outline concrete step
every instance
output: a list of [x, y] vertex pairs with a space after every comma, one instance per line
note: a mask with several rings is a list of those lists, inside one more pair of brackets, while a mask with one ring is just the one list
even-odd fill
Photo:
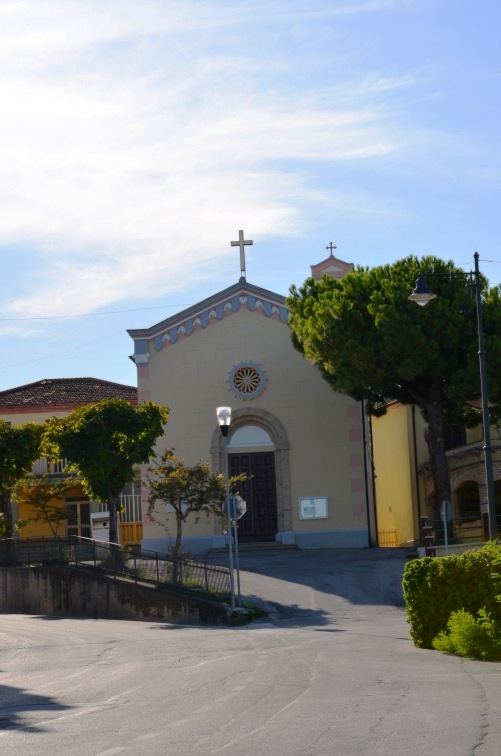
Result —
[[[260, 553], [280, 553], [288, 551], [295, 551], [298, 547], [295, 545], [284, 545], [278, 542], [254, 542], [250, 543], [238, 543], [239, 554]], [[219, 556], [223, 556], [228, 554], [228, 547], [223, 548], [214, 548], [209, 551], [207, 557]]]

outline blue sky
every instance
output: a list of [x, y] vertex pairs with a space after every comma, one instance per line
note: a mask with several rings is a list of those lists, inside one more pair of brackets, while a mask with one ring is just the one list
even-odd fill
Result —
[[379, 265], [411, 254], [434, 254], [470, 268], [474, 251], [480, 252], [481, 268], [492, 284], [501, 283], [500, 213], [500, 5], [491, 0], [267, 0], [0, 0], [0, 250], [3, 266], [0, 287], [0, 390], [45, 378], [87, 376], [134, 384], [136, 379], [127, 329], [146, 327], [237, 281], [240, 273], [238, 251], [229, 245], [242, 228], [255, 245], [247, 249], [247, 279], [254, 284], [285, 294], [309, 275], [310, 265], [327, 257], [326, 246], [332, 240], [341, 259], [361, 265]]

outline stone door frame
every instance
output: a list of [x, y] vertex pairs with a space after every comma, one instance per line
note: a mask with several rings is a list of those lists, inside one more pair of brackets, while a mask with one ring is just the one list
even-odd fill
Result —
[[[275, 457], [275, 464], [278, 532], [292, 531], [292, 509], [290, 475], [289, 444], [286, 431], [281, 422], [270, 412], [257, 408], [243, 408], [232, 411], [230, 430], [228, 440], [237, 429], [246, 425], [255, 425], [267, 432], [273, 443], [273, 449]], [[216, 427], [212, 434], [211, 447], [211, 454], [212, 466], [214, 470], [224, 471], [224, 442], [219, 427]]]

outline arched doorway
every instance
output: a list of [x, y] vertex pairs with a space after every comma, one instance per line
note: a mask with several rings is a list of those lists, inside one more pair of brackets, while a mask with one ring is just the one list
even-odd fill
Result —
[[236, 476], [243, 473], [248, 477], [239, 484], [239, 493], [247, 503], [247, 512], [239, 521], [239, 539], [242, 543], [257, 541], [271, 541], [275, 539], [278, 529], [277, 495], [275, 470], [274, 445], [267, 431], [257, 425], [249, 424], [239, 426], [229, 438], [228, 449], [229, 475]]
[[[292, 511], [288, 438], [284, 426], [271, 412], [255, 407], [236, 409], [232, 414], [231, 425], [228, 439], [229, 463], [232, 455], [255, 455], [260, 454], [269, 455], [259, 462], [256, 456], [248, 464], [254, 464], [258, 474], [254, 475], [254, 490], [259, 487], [271, 490], [270, 476], [274, 476], [276, 523], [273, 527], [269, 524], [268, 529], [276, 531], [270, 540], [274, 540], [276, 532], [292, 531]], [[219, 428], [215, 427], [212, 438], [211, 451], [213, 468], [224, 471], [223, 439]], [[271, 535], [261, 535], [252, 528], [250, 533], [244, 540], [269, 540]], [[264, 486], [256, 486], [258, 480], [265, 480]], [[233, 462], [233, 470], [238, 469]]]
[[462, 524], [477, 520], [481, 518], [480, 509], [479, 487], [477, 482], [471, 480], [463, 483], [456, 489], [457, 511], [458, 517]]

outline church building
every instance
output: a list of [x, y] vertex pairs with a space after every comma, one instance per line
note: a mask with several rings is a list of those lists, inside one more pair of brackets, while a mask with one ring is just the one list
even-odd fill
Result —
[[[285, 297], [247, 281], [245, 266], [245, 246], [251, 244], [240, 230], [238, 241], [231, 244], [240, 248], [240, 277], [236, 283], [191, 307], [148, 328], [128, 330], [134, 344], [132, 359], [137, 366], [138, 400], [168, 405], [171, 411], [164, 438], [159, 438], [157, 452], [172, 448], [189, 466], [203, 459], [223, 473], [225, 468], [223, 437], [217, 424], [216, 407], [231, 406], [231, 423], [227, 439], [230, 476], [244, 471], [248, 476], [240, 491], [248, 509], [239, 522], [239, 542], [276, 541], [301, 548], [366, 547], [374, 543], [370, 469], [366, 447], [366, 423], [361, 404], [332, 390], [319, 373], [292, 345]], [[224, 525], [221, 518], [204, 515], [185, 524], [182, 544], [193, 554], [205, 554], [209, 548], [225, 544]], [[165, 511], [165, 525], [150, 521], [146, 513], [148, 490], [143, 491], [143, 549], [166, 551], [175, 532], [174, 514]], [[333, 257], [331, 244], [329, 258], [312, 267], [311, 273], [317, 280], [325, 274], [341, 277], [353, 267]]]

